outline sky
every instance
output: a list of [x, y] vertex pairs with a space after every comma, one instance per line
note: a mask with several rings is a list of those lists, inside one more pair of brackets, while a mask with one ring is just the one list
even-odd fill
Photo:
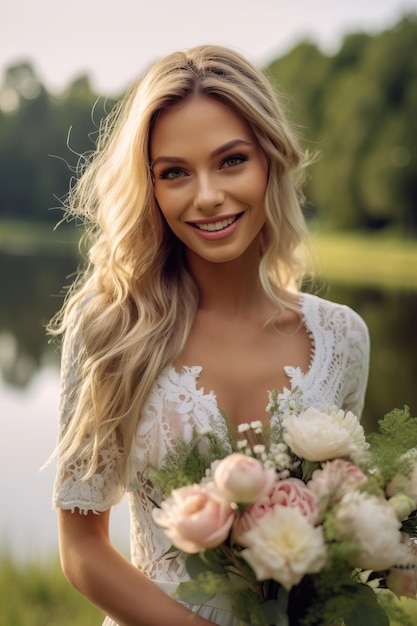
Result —
[[202, 0], [118, 0], [114, 3], [100, 0], [72, 0], [68, 2], [53, 0], [11, 0], [3, 6], [0, 16], [0, 73], [14, 63], [28, 60], [32, 62], [41, 79], [49, 90], [60, 92], [72, 80], [85, 72], [91, 77], [93, 86], [101, 94], [118, 95], [156, 59], [172, 51], [206, 43], [215, 43], [228, 46], [242, 53], [259, 67], [290, 50], [298, 42], [307, 38], [315, 42], [329, 55], [337, 50], [345, 34], [362, 30], [372, 34], [393, 26], [406, 12], [417, 11], [417, 0], [351, 0], [342, 2], [335, 0]]

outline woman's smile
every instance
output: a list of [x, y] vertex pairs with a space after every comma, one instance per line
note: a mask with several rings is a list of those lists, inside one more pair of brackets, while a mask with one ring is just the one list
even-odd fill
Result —
[[207, 96], [194, 96], [160, 115], [151, 134], [150, 152], [154, 181], [155, 197], [169, 227], [176, 236], [186, 247], [189, 260], [195, 255], [210, 262], [221, 263], [233, 260], [244, 254], [258, 236], [265, 222], [265, 196], [268, 178], [268, 171], [266, 158], [248, 124], [237, 114], [217, 100]]
[[234, 230], [232, 227], [237, 224], [237, 221], [242, 217], [243, 213], [240, 213], [233, 216], [227, 217], [217, 217], [210, 220], [204, 220], [192, 222], [188, 222], [191, 226], [200, 231], [202, 237], [210, 240], [227, 236], [231, 234]]

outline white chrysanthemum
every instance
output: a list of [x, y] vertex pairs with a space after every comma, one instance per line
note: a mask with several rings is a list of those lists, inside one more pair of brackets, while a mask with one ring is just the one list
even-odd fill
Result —
[[317, 572], [321, 570], [326, 560], [326, 549], [322, 527], [315, 527], [295, 508], [276, 506], [257, 521], [256, 525], [244, 534], [240, 540], [245, 549], [240, 553], [253, 569], [258, 580], [274, 579], [288, 591], [303, 578], [305, 574]]
[[364, 429], [360, 423], [358, 417], [350, 411], [345, 412], [342, 410], [332, 406], [329, 410], [329, 414], [333, 415], [343, 428], [344, 428], [349, 432], [353, 446], [352, 452], [353, 456], [362, 454], [369, 448], [369, 444], [366, 442]]
[[295, 454], [301, 458], [314, 462], [319, 462], [349, 456], [354, 448], [351, 435], [348, 429], [343, 426], [335, 416], [318, 410], [314, 408], [310, 408], [300, 414], [287, 417], [283, 422], [284, 432], [284, 440]]
[[358, 552], [354, 554], [350, 560], [353, 566], [363, 569], [370, 569], [379, 571], [387, 569], [403, 562], [405, 555], [405, 549], [400, 531], [401, 524], [397, 518], [396, 514], [384, 499], [355, 491], [346, 494], [342, 499], [336, 513], [337, 528], [340, 540], [355, 542], [359, 545]]

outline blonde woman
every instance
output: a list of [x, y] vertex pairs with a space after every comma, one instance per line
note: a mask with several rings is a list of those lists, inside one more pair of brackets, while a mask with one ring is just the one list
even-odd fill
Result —
[[[73, 286], [62, 310], [50, 326], [51, 333], [63, 335], [61, 423], [54, 502], [58, 510], [60, 549], [63, 571], [72, 584], [107, 615], [105, 626], [182, 626], [186, 624], [232, 626], [237, 623], [221, 597], [201, 606], [187, 606], [172, 599], [177, 584], [187, 578], [182, 560], [165, 558], [170, 543], [152, 520], [153, 501], [162, 498], [146, 474], [149, 467], [157, 467], [178, 439], [188, 440], [193, 427], [213, 426], [226, 437], [223, 409], [235, 425], [255, 418], [267, 423], [268, 390], [279, 389], [281, 403], [289, 402], [297, 387], [306, 406], [335, 405], [361, 413], [368, 370], [368, 333], [363, 320], [350, 309], [297, 291], [305, 269], [300, 251], [309, 239], [300, 206], [304, 155], [268, 80], [237, 53], [218, 46], [203, 46], [172, 54], [154, 65], [105, 124], [95, 152], [69, 196], [67, 211], [90, 224], [89, 264]], [[131, 563], [112, 546], [109, 537], [110, 510], [128, 492], [131, 515]]]

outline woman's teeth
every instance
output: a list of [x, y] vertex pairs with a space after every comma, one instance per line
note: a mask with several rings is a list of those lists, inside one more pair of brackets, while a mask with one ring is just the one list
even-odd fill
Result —
[[223, 229], [232, 224], [237, 218], [237, 216], [235, 216], [220, 221], [211, 223], [203, 224], [194, 224], [200, 229], [206, 231], [218, 231]]

